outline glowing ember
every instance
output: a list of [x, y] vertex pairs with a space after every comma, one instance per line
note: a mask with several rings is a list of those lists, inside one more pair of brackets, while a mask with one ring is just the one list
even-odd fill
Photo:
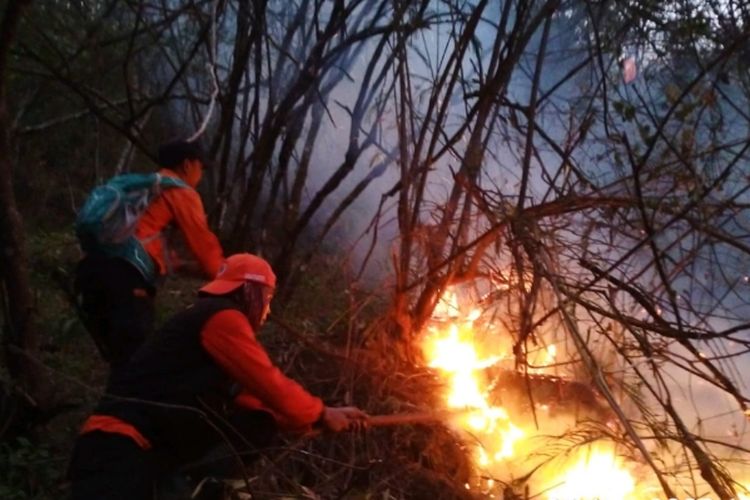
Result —
[[549, 365], [554, 363], [556, 358], [557, 350], [556, 345], [552, 344], [547, 347], [546, 352], [546, 365]]
[[530, 364], [536, 366], [528, 368], [529, 373], [543, 373], [547, 372], [547, 368], [554, 365], [556, 363], [557, 349], [556, 345], [550, 344], [533, 359]]
[[621, 459], [616, 456], [613, 450], [609, 450], [598, 447], [582, 450], [574, 464], [550, 484], [557, 485], [547, 492], [547, 498], [551, 500], [566, 500], [570, 499], [587, 500], [625, 500], [635, 491], [635, 482], [631, 475], [624, 467]]
[[478, 320], [481, 315], [481, 311], [478, 309], [473, 309], [469, 314], [467, 318], [468, 321], [472, 322]]

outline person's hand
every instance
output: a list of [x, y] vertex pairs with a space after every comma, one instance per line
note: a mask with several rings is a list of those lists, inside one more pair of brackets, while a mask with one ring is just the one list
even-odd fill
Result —
[[361, 410], [355, 407], [325, 407], [321, 419], [321, 423], [324, 429], [329, 430], [334, 432], [338, 432], [350, 429], [360, 429], [367, 426], [368, 415]]

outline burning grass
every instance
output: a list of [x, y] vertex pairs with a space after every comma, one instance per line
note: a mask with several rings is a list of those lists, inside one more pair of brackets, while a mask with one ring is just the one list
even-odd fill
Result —
[[[433, 321], [422, 338], [424, 356], [430, 366], [437, 369], [445, 383], [442, 392], [444, 405], [465, 411], [450, 423], [470, 444], [475, 473], [466, 488], [477, 489], [483, 497], [506, 498], [510, 490], [528, 497], [554, 499], [616, 499], [635, 498], [635, 463], [621, 457], [624, 450], [606, 437], [615, 435], [617, 423], [593, 389], [586, 384], [554, 375], [557, 349], [551, 344], [539, 350], [529, 364], [535, 367], [530, 374], [506, 367], [514, 358], [502, 341], [503, 333], [496, 325], [488, 331], [480, 326], [482, 313], [476, 308], [463, 315], [454, 294], [450, 293], [438, 303]], [[556, 454], [553, 448], [566, 440], [570, 449], [561, 447]], [[493, 342], [491, 336], [500, 337]]]
[[[439, 304], [432, 320], [411, 344], [390, 338], [386, 324], [373, 312], [372, 323], [365, 320], [368, 308], [360, 303], [371, 299], [350, 290], [344, 294], [351, 309], [359, 311], [359, 319], [343, 321], [333, 328], [316, 327], [303, 317], [294, 319], [293, 308], [264, 336], [284, 368], [314, 392], [326, 395], [328, 404], [354, 404], [374, 415], [427, 412], [453, 415], [441, 422], [371, 428], [361, 433], [292, 439], [271, 450], [247, 471], [254, 496], [263, 498], [284, 495], [312, 498], [542, 498], [546, 499], [591, 498], [614, 499], [641, 498], [643, 467], [629, 447], [620, 444], [616, 419], [591, 385], [560, 375], [560, 350], [551, 343], [532, 352], [526, 374], [515, 368], [509, 339], [496, 327], [490, 329], [481, 311], [470, 310], [462, 315], [451, 297]], [[328, 296], [335, 306], [341, 308], [341, 300]], [[333, 283], [319, 283], [329, 289], [336, 289]]]
[[536, 351], [528, 374], [514, 369], [507, 339], [500, 341], [482, 326], [481, 312], [469, 311], [466, 316], [445, 312], [447, 306], [439, 304], [433, 319], [412, 345], [389, 338], [385, 324], [380, 320], [358, 329], [358, 322], [348, 322], [349, 328], [333, 328], [324, 337], [313, 335], [302, 319], [291, 325], [278, 321], [284, 327], [268, 334], [287, 369], [315, 392], [328, 395], [327, 402], [334, 404], [356, 404], [374, 415], [422, 412], [452, 413], [444, 422], [372, 428], [355, 436], [347, 434], [291, 440], [269, 453], [249, 471], [254, 495], [262, 497], [283, 493], [312, 498], [541, 498], [550, 499], [585, 498], [632, 499], [643, 467], [629, 448], [616, 443], [620, 431], [605, 403], [590, 385], [557, 375], [557, 349], [551, 344]]
[[[472, 468], [465, 443], [455, 432], [445, 426], [432, 423], [378, 427], [354, 434], [340, 434], [288, 440], [285, 445], [272, 450], [249, 470], [254, 494], [262, 498], [273, 497], [284, 492], [294, 497], [319, 498], [413, 498], [460, 499], [473, 497], [465, 488], [472, 475]], [[301, 380], [304, 372], [305, 383], [314, 392], [328, 395], [325, 399], [330, 404], [354, 404], [374, 415], [388, 415], [436, 409], [441, 406], [436, 397], [439, 384], [430, 370], [410, 363], [397, 353], [398, 349], [384, 346], [372, 350], [352, 349], [346, 358], [343, 350], [319, 340], [315, 350], [296, 342], [285, 348], [285, 357], [291, 361], [289, 370]]]

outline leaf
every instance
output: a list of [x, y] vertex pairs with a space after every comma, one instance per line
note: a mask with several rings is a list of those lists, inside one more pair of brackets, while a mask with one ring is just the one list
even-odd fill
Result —
[[706, 106], [711, 108], [715, 108], [717, 100], [716, 94], [713, 89], [709, 89], [702, 93], [701, 98], [701, 102]]
[[631, 121], [635, 116], [635, 107], [631, 104], [627, 102], [623, 101], [613, 101], [613, 107], [614, 111], [620, 115], [625, 121]]
[[637, 75], [637, 68], [635, 59], [632, 55], [622, 60], [621, 66], [624, 84], [628, 84], [634, 81]]
[[665, 88], [665, 96], [667, 97], [667, 101], [671, 104], [674, 104], [679, 98], [681, 94], [679, 87], [673, 83], [668, 83]]
[[631, 121], [635, 118], [636, 112], [635, 108], [632, 104], [627, 104], [624, 110], [623, 114], [623, 118], [626, 122], [630, 122]]
[[649, 125], [648, 124], [640, 125], [639, 123], [638, 128], [639, 134], [643, 142], [649, 142], [651, 139], [651, 129]]

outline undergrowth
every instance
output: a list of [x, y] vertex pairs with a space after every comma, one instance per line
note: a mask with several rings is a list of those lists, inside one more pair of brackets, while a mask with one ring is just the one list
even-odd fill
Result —
[[[355, 405], [373, 414], [386, 414], [434, 408], [435, 380], [431, 374], [411, 363], [403, 343], [389, 335], [384, 319], [385, 297], [350, 287], [345, 265], [334, 254], [317, 258], [306, 270], [306, 274], [288, 304], [273, 304], [275, 318], [258, 335], [278, 365], [288, 374], [330, 405]], [[470, 469], [459, 439], [442, 426], [381, 427], [360, 432], [313, 437], [286, 436], [248, 467], [246, 477], [226, 498], [234, 498], [249, 485], [253, 498], [439, 499], [444, 498], [469, 498], [463, 486]], [[73, 270], [79, 255], [71, 227], [60, 231], [34, 234], [29, 240], [33, 286], [36, 294], [37, 326], [43, 337], [43, 359], [63, 411], [22, 435], [7, 439], [0, 447], [0, 473], [5, 479], [0, 486], [0, 499], [63, 499], [67, 491], [65, 469], [77, 432], [103, 390], [107, 369], [79, 321], [69, 298]], [[158, 323], [192, 302], [201, 279], [180, 276], [168, 279], [157, 295]]]

